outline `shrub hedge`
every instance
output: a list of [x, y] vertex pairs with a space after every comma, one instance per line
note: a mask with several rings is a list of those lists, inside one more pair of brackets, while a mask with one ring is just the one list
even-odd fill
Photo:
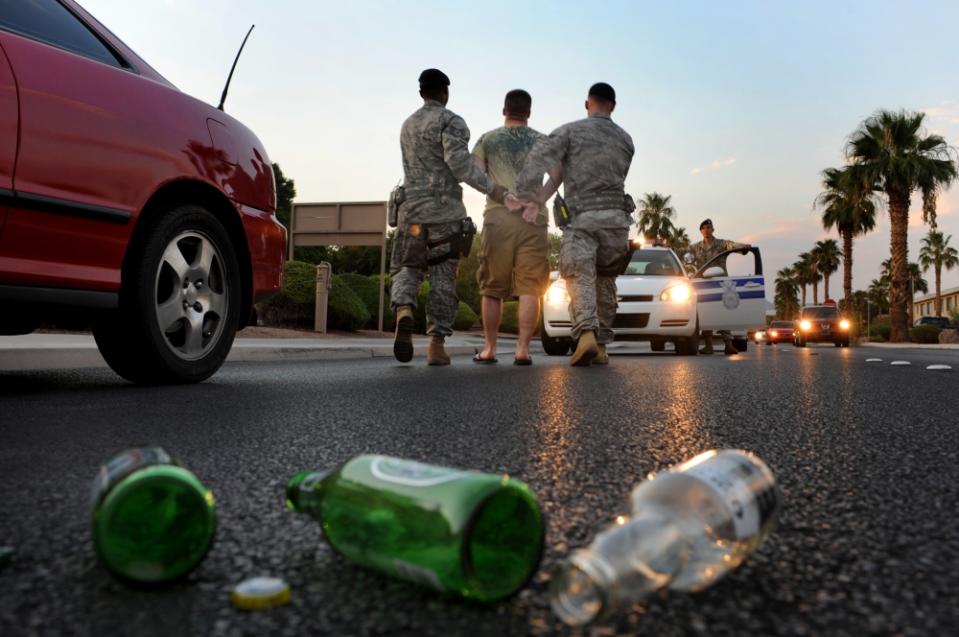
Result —
[[921, 325], [911, 328], [910, 333], [910, 337], [913, 342], [920, 343], [938, 343], [941, 329], [935, 326], [929, 325]]
[[[346, 273], [338, 275], [361, 300], [369, 313], [370, 318], [365, 327], [376, 330], [378, 323], [379, 301], [379, 277], [375, 275], [371, 277], [353, 273]], [[390, 329], [393, 321], [392, 312], [390, 308], [390, 302], [389, 289], [386, 287], [384, 297], [384, 329]]]
[[507, 301], [502, 304], [502, 317], [499, 331], [505, 333], [518, 334], [518, 301]]

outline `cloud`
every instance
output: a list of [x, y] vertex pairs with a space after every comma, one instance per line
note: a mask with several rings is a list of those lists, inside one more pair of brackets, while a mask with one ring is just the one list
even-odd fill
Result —
[[697, 175], [707, 170], [715, 171], [734, 164], [737, 162], [735, 157], [731, 156], [725, 159], [718, 159], [713, 161], [707, 166], [698, 166], [693, 168], [690, 172], [691, 175]]
[[955, 102], [946, 102], [939, 105], [927, 107], [922, 110], [930, 120], [942, 120], [951, 124], [959, 124], [959, 103]]
[[795, 236], [802, 233], [797, 231], [802, 228], [809, 225], [809, 221], [805, 219], [799, 220], [794, 220], [782, 221], [772, 227], [745, 235], [738, 240], [745, 243], [756, 244], [759, 240], [782, 236]]

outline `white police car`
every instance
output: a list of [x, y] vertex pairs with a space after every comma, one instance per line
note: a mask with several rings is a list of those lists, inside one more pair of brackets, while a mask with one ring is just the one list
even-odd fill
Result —
[[[617, 278], [618, 307], [613, 326], [616, 340], [649, 341], [654, 351], [664, 351], [666, 342], [672, 342], [679, 355], [696, 355], [699, 347], [699, 331], [706, 330], [733, 332], [735, 346], [741, 351], [746, 350], [745, 332], [765, 327], [765, 292], [759, 248], [731, 251], [719, 255], [694, 274], [688, 274], [674, 252], [670, 248], [649, 246], [636, 248], [625, 273]], [[544, 296], [543, 315], [540, 332], [544, 349], [548, 355], [566, 355], [572, 347], [571, 324], [568, 310], [569, 298], [564, 279], [556, 277]]]

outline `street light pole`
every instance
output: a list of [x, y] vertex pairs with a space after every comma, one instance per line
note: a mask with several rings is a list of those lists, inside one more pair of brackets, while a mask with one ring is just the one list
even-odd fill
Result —
[[871, 339], [870, 323], [870, 310], [871, 304], [869, 298], [866, 299], [867, 305], [867, 331], [866, 335], [867, 343]]

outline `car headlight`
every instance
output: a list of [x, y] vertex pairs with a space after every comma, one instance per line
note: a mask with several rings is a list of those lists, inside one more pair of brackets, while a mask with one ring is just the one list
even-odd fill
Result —
[[667, 288], [661, 293], [660, 298], [661, 301], [677, 303], [683, 303], [688, 301], [692, 294], [690, 286], [682, 283]]
[[850, 323], [847, 319], [842, 319], [839, 324], [840, 328], [843, 330], [848, 330], [850, 327]]
[[553, 305], [558, 305], [567, 304], [571, 301], [565, 283], [560, 279], [559, 279], [552, 284], [551, 284], [546, 293], [546, 303]]
[[779, 331], [773, 330], [769, 333], [771, 337], [778, 337], [778, 332]]
[[810, 321], [806, 320], [802, 320], [800, 323], [800, 329], [804, 331], [809, 331], [812, 327], [812, 325]]
[[757, 341], [762, 341], [765, 337], [765, 333], [762, 331], [756, 331], [754, 335], [754, 339]]

